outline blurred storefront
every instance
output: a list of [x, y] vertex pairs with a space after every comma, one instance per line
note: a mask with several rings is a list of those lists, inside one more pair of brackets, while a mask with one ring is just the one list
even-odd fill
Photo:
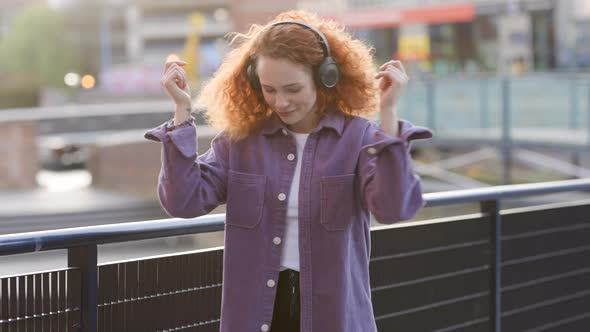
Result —
[[475, 16], [475, 6], [470, 3], [457, 3], [427, 4], [417, 1], [413, 4], [408, 1], [401, 7], [374, 7], [375, 3], [355, 1], [350, 4], [348, 11], [333, 16], [355, 32], [358, 37], [369, 42], [375, 46], [377, 62], [383, 62], [393, 57], [403, 60], [413, 71], [428, 72], [449, 72], [456, 71], [459, 65], [462, 71], [470, 59], [475, 58], [475, 50], [474, 39], [471, 32]]
[[[559, 67], [557, 37], [562, 25], [572, 21], [572, 16], [560, 21], [556, 18], [561, 11], [558, 7], [580, 7], [573, 1], [588, 4], [589, 0], [448, 0], [444, 1], [410, 0], [387, 1], [383, 0], [341, 0], [339, 6], [332, 6], [332, 10], [323, 8], [307, 8], [335, 18], [354, 30], [357, 35], [375, 46], [377, 59], [381, 62], [392, 57], [399, 58], [410, 64], [413, 69], [441, 75], [456, 73], [487, 72], [513, 73], [517, 74], [528, 71], [550, 71]], [[578, 39], [589, 40], [588, 29], [579, 29]], [[583, 54], [582, 59], [588, 52], [583, 49], [575, 51]], [[579, 25], [587, 24], [587, 18]]]
[[118, 2], [123, 8], [115, 8], [111, 23], [112, 62], [124, 64], [137, 63], [157, 65], [165, 55], [182, 49], [190, 30], [185, 15], [193, 11], [203, 12], [206, 18], [200, 46], [201, 74], [208, 75], [214, 71], [227, 48], [222, 36], [231, 31], [245, 31], [251, 23], [263, 23], [280, 11], [297, 8], [310, 10], [341, 21], [359, 37], [375, 46], [377, 63], [394, 57], [401, 59], [416, 71], [445, 75], [457, 73], [493, 72], [517, 74], [530, 71], [576, 70], [590, 67], [590, 0], [322, 0], [279, 0], [271, 2], [264, 0], [212, 0], [204, 1], [176, 0], [170, 3], [153, 0], [128, 0]]
[[[570, 65], [567, 67], [580, 68], [590, 68], [590, 0], [575, 0], [572, 8], [565, 9], [565, 11], [570, 10], [573, 12], [573, 19], [565, 21], [571, 21], [573, 26], [574, 32], [572, 55], [569, 64], [566, 57], [565, 61], [565, 65]], [[570, 48], [568, 44], [565, 48]]]
[[555, 20], [556, 2], [551, 0], [508, 0], [510, 1], [484, 2], [477, 4], [476, 34], [478, 49], [478, 61], [482, 70], [495, 72], [520, 74], [529, 71], [545, 71], [552, 70], [556, 67], [555, 54]]

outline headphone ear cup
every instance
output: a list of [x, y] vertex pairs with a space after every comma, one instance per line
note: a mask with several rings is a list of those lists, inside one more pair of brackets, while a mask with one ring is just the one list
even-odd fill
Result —
[[333, 59], [332, 57], [326, 57], [322, 62], [318, 68], [316, 73], [317, 79], [322, 86], [328, 88], [333, 88], [338, 83], [339, 79], [339, 71], [337, 63]]
[[257, 75], [255, 66], [251, 63], [249, 63], [247, 69], [247, 76], [250, 84], [252, 88], [255, 92], [259, 92], [261, 91], [261, 87], [259, 79]]

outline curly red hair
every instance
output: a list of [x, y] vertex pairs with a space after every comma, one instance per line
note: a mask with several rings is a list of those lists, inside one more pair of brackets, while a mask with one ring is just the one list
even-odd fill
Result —
[[328, 105], [333, 105], [346, 114], [362, 116], [367, 116], [376, 111], [378, 89], [374, 79], [375, 69], [373, 63], [373, 49], [353, 37], [339, 24], [333, 21], [321, 19], [316, 15], [302, 11], [289, 11], [277, 15], [274, 20], [263, 26], [253, 24], [246, 34], [235, 33], [230, 43], [238, 46], [228, 53], [222, 64], [210, 81], [204, 85], [197, 99], [197, 104], [205, 109], [205, 115], [211, 125], [225, 131], [231, 140], [238, 140], [244, 138], [272, 115], [272, 111], [259, 93], [253, 90], [249, 82], [246, 69], [250, 61], [255, 61], [261, 55], [287, 59], [295, 63], [316, 67], [324, 59], [324, 51], [319, 40], [313, 31], [294, 24], [287, 24], [275, 26], [269, 29], [269, 25], [276, 21], [289, 20], [304, 22], [317, 28], [324, 34], [330, 46], [332, 56], [338, 64], [341, 78], [335, 88], [329, 89], [317, 86], [317, 108], [319, 112], [324, 113]]

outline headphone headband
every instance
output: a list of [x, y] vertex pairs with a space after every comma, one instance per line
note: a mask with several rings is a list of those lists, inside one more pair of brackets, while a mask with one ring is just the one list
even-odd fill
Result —
[[294, 24], [308, 29], [312, 31], [318, 36], [320, 37], [321, 41], [321, 43], [325, 52], [325, 57], [331, 57], [331, 51], [327, 40], [325, 36], [320, 30], [315, 27], [303, 22], [291, 20], [283, 20], [285, 21], [280, 21], [272, 23], [267, 27], [271, 27], [286, 24]]

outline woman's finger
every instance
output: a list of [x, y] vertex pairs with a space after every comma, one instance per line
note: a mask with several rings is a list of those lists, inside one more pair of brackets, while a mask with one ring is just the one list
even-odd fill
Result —
[[378, 75], [380, 76], [375, 77], [380, 80], [379, 81], [378, 83], [379, 89], [383, 90], [392, 85], [394, 80], [388, 73], [382, 73]]
[[[182, 82], [186, 82], [186, 71], [177, 65], [175, 64], [174, 64], [170, 66], [166, 74], [165, 75], [171, 72], [173, 72], [175, 71], [179, 73], [182, 78]], [[182, 85], [181, 88], [184, 88], [184, 85]]]
[[404, 81], [408, 81], [409, 78], [408, 78], [407, 74], [406, 74], [397, 68], [395, 67], [388, 67], [387, 71], [391, 72], [396, 75], [395, 76]]
[[406, 72], [405, 68], [402, 63], [401, 61], [396, 61], [393, 63], [393, 67], [394, 66], [400, 70], [405, 74]]
[[385, 71], [389, 71], [398, 75], [404, 80], [406, 81], [410, 79], [409, 78], [407, 74], [398, 68], [393, 66], [388, 66], [385, 70]]
[[185, 79], [185, 77], [181, 69], [177, 67], [171, 67], [166, 74], [167, 79], [176, 82], [182, 89], [182, 84]]
[[385, 71], [381, 73], [375, 78], [380, 79], [379, 84], [379, 89], [384, 90], [388, 89], [389, 87], [396, 86], [401, 88], [407, 84], [407, 79], [399, 73], [396, 73], [392, 71]]
[[386, 71], [392, 71], [400, 73], [403, 76], [407, 78], [408, 78], [407, 74], [401, 69], [391, 64], [384, 66], [382, 66], [381, 72]]
[[164, 73], [167, 72], [170, 67], [174, 65], [183, 66], [187, 64], [187, 62], [179, 60], [175, 60], [177, 61], [168, 61], [165, 63], [163, 71]]
[[393, 65], [393, 63], [397, 60], [391, 60], [385, 63], [380, 66], [379, 70], [383, 70], [389, 65]]
[[184, 89], [187, 83], [186, 73], [181, 67], [177, 68], [177, 72], [178, 72], [181, 78], [181, 80], [179, 86], [182, 89]]
[[403, 66], [400, 61], [392, 61], [392, 63], [386, 66], [384, 66], [382, 70], [387, 70], [389, 69], [397, 71], [401, 73], [406, 76], [408, 76], [407, 75]]
[[399, 60], [391, 60], [381, 65], [380, 70], [382, 70], [386, 68], [388, 66], [393, 66], [403, 70], [403, 66]]
[[403, 83], [408, 81], [408, 76], [395, 68], [389, 68], [389, 69], [382, 71], [381, 71], [375, 75], [375, 78], [384, 78], [386, 79], [400, 81], [398, 82]]
[[180, 67], [181, 66], [175, 63], [172, 63], [168, 68], [166, 72], [172, 71], [178, 69], [184, 70]]
[[400, 71], [405, 75], [406, 73], [405, 67], [403, 65], [401, 61], [397, 60], [392, 60], [383, 64], [379, 69], [381, 71], [385, 70], [389, 67], [391, 67], [395, 68]]
[[171, 71], [167, 73], [162, 80], [164, 86], [170, 88], [173, 84], [176, 85], [180, 88], [179, 82], [182, 80], [182, 77], [178, 71]]

